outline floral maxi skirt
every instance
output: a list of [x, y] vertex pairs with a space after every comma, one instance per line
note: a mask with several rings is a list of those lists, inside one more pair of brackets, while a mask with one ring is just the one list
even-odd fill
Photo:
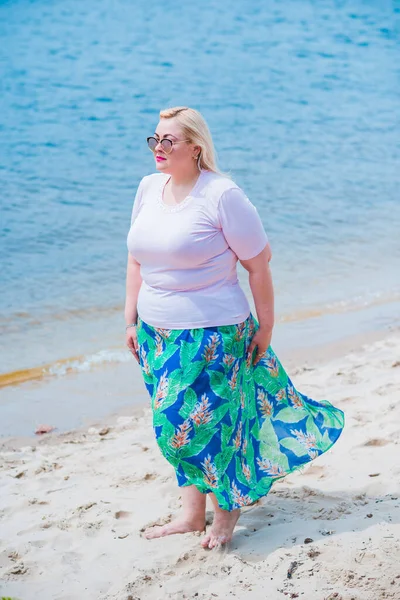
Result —
[[251, 313], [244, 322], [234, 325], [187, 329], [164, 329], [153, 327], [138, 319], [137, 333], [141, 368], [145, 384], [151, 398], [154, 431], [161, 452], [175, 470], [179, 486], [195, 485], [202, 493], [214, 493], [221, 508], [227, 510], [249, 505], [268, 493], [274, 481], [289, 474], [328, 450], [338, 439], [344, 426], [344, 413], [325, 400], [315, 401], [296, 390], [270, 346], [264, 358], [254, 366], [247, 352], [252, 338], [259, 325]]

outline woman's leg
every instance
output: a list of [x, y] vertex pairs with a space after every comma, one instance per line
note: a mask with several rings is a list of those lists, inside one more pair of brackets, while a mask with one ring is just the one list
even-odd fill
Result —
[[240, 509], [229, 511], [224, 510], [219, 507], [218, 502], [214, 494], [210, 493], [210, 497], [212, 501], [214, 509], [214, 519], [210, 530], [204, 538], [201, 543], [204, 548], [213, 548], [227, 543], [231, 541], [234, 529], [240, 515]]
[[194, 531], [205, 531], [205, 519], [206, 495], [201, 493], [194, 485], [189, 486], [180, 488], [182, 493], [182, 501], [183, 507], [181, 516], [167, 524], [163, 526], [154, 526], [145, 530], [144, 534], [147, 539], [151, 539], [169, 535]]

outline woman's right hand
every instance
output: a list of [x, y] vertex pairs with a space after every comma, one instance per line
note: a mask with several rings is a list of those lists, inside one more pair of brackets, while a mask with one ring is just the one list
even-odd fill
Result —
[[126, 343], [130, 351], [134, 357], [136, 361], [140, 364], [139, 355], [139, 347], [138, 343], [137, 338], [136, 326], [128, 327], [126, 331]]

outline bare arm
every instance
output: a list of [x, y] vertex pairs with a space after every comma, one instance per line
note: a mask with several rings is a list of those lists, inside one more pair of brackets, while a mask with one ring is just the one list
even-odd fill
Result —
[[249, 273], [249, 282], [253, 297], [260, 326], [254, 337], [249, 349], [250, 355], [256, 345], [258, 349], [255, 364], [257, 363], [261, 356], [269, 347], [272, 336], [272, 332], [274, 324], [274, 293], [271, 273], [269, 263], [271, 259], [272, 255], [270, 246], [267, 244], [263, 251], [252, 259], [240, 261], [243, 266]]
[[[137, 301], [140, 288], [142, 283], [142, 279], [140, 273], [140, 265], [133, 257], [130, 253], [128, 253], [126, 283], [125, 319], [127, 325], [137, 322]], [[126, 341], [130, 350], [138, 362], [139, 362], [137, 351], [138, 351], [137, 341], [135, 328], [133, 327], [126, 330]]]

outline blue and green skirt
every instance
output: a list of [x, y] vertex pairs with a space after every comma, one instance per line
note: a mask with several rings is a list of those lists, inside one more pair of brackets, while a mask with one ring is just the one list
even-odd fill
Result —
[[344, 426], [344, 413], [326, 400], [316, 401], [297, 391], [272, 349], [254, 366], [247, 352], [252, 338], [259, 325], [251, 313], [244, 322], [234, 325], [187, 329], [163, 329], [151, 326], [138, 318], [137, 334], [141, 369], [151, 399], [154, 432], [162, 454], [174, 468], [179, 486], [195, 485], [201, 493], [214, 493], [221, 509], [229, 510], [250, 505], [268, 493], [273, 483], [306, 464], [331, 448], [339, 437]]

